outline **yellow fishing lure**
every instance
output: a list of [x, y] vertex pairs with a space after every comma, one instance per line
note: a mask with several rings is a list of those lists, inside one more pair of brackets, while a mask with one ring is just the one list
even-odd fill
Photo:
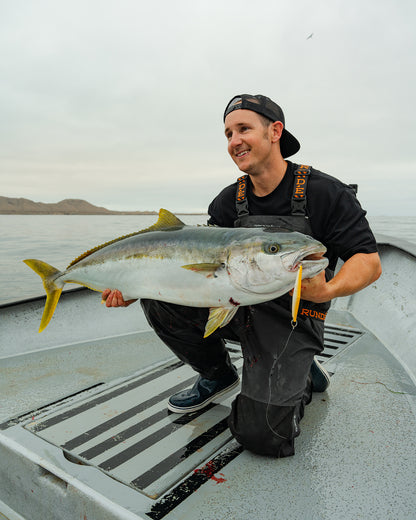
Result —
[[294, 324], [296, 324], [299, 307], [301, 294], [302, 267], [302, 265], [299, 265], [299, 267], [295, 284], [293, 291], [292, 302], [292, 320]]

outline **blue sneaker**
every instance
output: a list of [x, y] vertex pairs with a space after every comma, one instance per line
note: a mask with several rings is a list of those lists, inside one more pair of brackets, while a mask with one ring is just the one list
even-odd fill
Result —
[[215, 399], [236, 387], [239, 383], [239, 377], [237, 371], [218, 380], [209, 380], [199, 376], [192, 388], [180, 392], [170, 397], [168, 401], [168, 409], [175, 413], [189, 413], [197, 411], [205, 407]]
[[310, 373], [312, 381], [312, 392], [324, 392], [328, 387], [330, 383], [330, 376], [326, 369], [322, 366], [316, 358], [314, 358], [311, 368]]

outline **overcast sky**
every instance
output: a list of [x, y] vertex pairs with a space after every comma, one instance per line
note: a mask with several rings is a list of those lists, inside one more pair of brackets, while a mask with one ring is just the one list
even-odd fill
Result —
[[223, 109], [230, 98], [239, 93], [265, 94], [281, 105], [285, 113], [287, 127], [303, 145], [293, 160], [311, 165], [348, 183], [359, 183], [359, 199], [370, 215], [416, 215], [415, 31], [416, 5], [415, 0], [202, 0], [70, 0], [0, 0], [0, 195], [53, 203], [66, 198], [79, 198], [117, 210], [152, 210], [164, 207], [173, 211], [204, 211], [213, 197], [225, 186], [235, 181], [239, 172], [227, 154], [222, 119]]

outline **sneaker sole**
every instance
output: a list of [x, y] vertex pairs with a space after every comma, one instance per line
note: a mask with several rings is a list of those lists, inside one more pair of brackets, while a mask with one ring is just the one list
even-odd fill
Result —
[[317, 369], [310, 369], [315, 371], [315, 374], [319, 376], [322, 380], [320, 385], [315, 385], [315, 387], [312, 383], [312, 391], [320, 393], [324, 392], [329, 386], [330, 382], [330, 376], [327, 370], [323, 367], [319, 361], [315, 359], [314, 361], [316, 368]]
[[168, 401], [167, 407], [171, 412], [180, 414], [187, 413], [191, 413], [202, 409], [219, 397], [222, 396], [233, 389], [238, 386], [240, 382], [239, 377], [234, 383], [220, 391], [215, 394], [207, 399], [203, 402], [193, 406], [187, 407], [178, 407], [173, 405]]

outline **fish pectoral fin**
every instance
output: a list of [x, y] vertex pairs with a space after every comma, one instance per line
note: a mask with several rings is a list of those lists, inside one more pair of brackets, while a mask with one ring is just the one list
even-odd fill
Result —
[[238, 307], [229, 308], [219, 307], [214, 308], [210, 308], [210, 313], [206, 325], [205, 329], [204, 338], [208, 337], [212, 333], [219, 328], [227, 325], [231, 320], [234, 316], [238, 309]]
[[217, 277], [216, 273], [219, 269], [223, 267], [223, 264], [213, 263], [200, 263], [196, 264], [189, 264], [181, 266], [182, 268], [187, 269], [206, 276], [207, 278], [212, 277]]

